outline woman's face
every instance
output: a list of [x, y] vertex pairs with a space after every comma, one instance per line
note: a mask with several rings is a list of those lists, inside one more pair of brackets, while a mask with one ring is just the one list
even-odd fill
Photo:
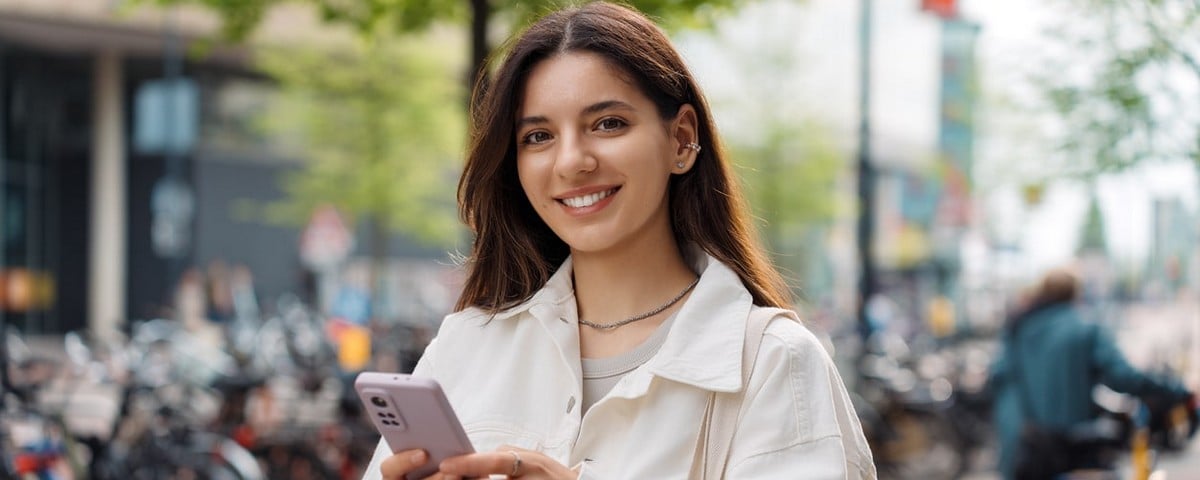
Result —
[[691, 168], [692, 152], [682, 146], [694, 140], [695, 113], [690, 106], [684, 106], [674, 120], [662, 120], [653, 102], [602, 57], [594, 53], [574, 52], [554, 56], [537, 64], [528, 75], [516, 125], [517, 165], [522, 188], [543, 221], [575, 252], [603, 252], [618, 248], [659, 247], [658, 242], [673, 242], [668, 214], [667, 187], [670, 176]]

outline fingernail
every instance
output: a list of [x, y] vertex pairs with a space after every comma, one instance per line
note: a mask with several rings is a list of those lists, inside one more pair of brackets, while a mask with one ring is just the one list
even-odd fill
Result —
[[419, 451], [414, 453], [410, 456], [410, 461], [414, 464], [423, 464], [426, 459], [426, 453], [423, 451]]

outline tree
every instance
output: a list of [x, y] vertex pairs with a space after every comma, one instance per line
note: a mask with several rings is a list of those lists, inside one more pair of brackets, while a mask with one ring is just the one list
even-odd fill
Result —
[[262, 112], [265, 127], [292, 145], [290, 155], [306, 159], [304, 167], [286, 174], [283, 185], [287, 199], [267, 206], [268, 220], [298, 224], [320, 205], [330, 203], [349, 215], [355, 225], [365, 223], [369, 234], [367, 247], [372, 259], [371, 290], [379, 292], [377, 267], [385, 264], [391, 232], [403, 232], [409, 240], [440, 246], [450, 244], [459, 236], [453, 191], [460, 165], [459, 154], [465, 134], [465, 117], [458, 105], [462, 95], [460, 83], [442, 81], [457, 67], [431, 39], [375, 37], [333, 51], [309, 48], [281, 48], [260, 50], [259, 68], [278, 82], [269, 107]]
[[1034, 81], [1057, 120], [1058, 125], [1051, 129], [1054, 143], [1063, 156], [1065, 173], [1085, 175], [1122, 170], [1146, 161], [1189, 160], [1200, 170], [1200, 82], [1200, 3], [1195, 0], [1059, 0], [1060, 20], [1050, 31], [1051, 41], [1045, 50], [1054, 53]]
[[1107, 245], [1103, 213], [1100, 207], [1094, 182], [1089, 188], [1089, 204], [1084, 223], [1082, 227], [1079, 244], [1076, 250], [1076, 255], [1093, 254], [1107, 257], [1109, 252]]
[[[820, 270], [824, 266], [811, 264], [823, 251], [818, 234], [834, 218], [836, 202], [836, 179], [845, 166], [844, 156], [839, 152], [822, 126], [815, 122], [772, 122], [762, 126], [757, 137], [731, 137], [731, 153], [762, 234], [770, 249], [777, 265], [793, 272]], [[808, 284], [817, 282], [810, 278]]]
[[[491, 50], [491, 20], [496, 17], [507, 19], [509, 26], [525, 25], [531, 19], [555, 7], [573, 2], [566, 0], [469, 0], [461, 1], [399, 0], [298, 0], [314, 7], [324, 21], [334, 24], [345, 24], [367, 37], [382, 33], [408, 33], [422, 30], [439, 21], [455, 22], [469, 19], [470, 33], [470, 69], [464, 83], [470, 87], [484, 67]], [[214, 10], [223, 19], [222, 30], [225, 37], [235, 41], [243, 41], [250, 35], [272, 7], [297, 0], [137, 0], [160, 5], [200, 4]], [[631, 0], [630, 4], [651, 16], [662, 18], [669, 26], [699, 25], [709, 24], [721, 11], [730, 10], [735, 4], [735, 0]]]
[[[270, 209], [274, 218], [296, 218], [311, 212], [317, 202], [330, 201], [370, 224], [373, 265], [385, 256], [389, 231], [401, 231], [432, 241], [443, 240], [454, 231], [453, 215], [439, 215], [442, 210], [453, 212], [453, 193], [458, 164], [454, 149], [465, 137], [465, 115], [461, 106], [474, 81], [487, 66], [493, 18], [513, 27], [526, 24], [528, 20], [563, 2], [559, 0], [468, 0], [461, 2], [417, 0], [135, 0], [164, 6], [198, 4], [214, 10], [221, 18], [224, 38], [245, 42], [272, 7], [288, 2], [312, 5], [325, 23], [350, 26], [361, 38], [357, 50], [313, 55], [298, 49], [266, 55], [261, 67], [278, 82], [283, 94], [274, 126], [290, 132], [305, 145], [303, 155], [311, 159], [304, 169], [288, 178], [285, 185], [290, 199]], [[412, 48], [411, 35], [428, 31], [433, 24], [461, 21], [470, 18], [470, 72], [462, 82], [444, 82], [456, 74], [445, 70], [447, 51]], [[650, 15], [666, 19], [670, 25], [702, 25], [720, 11], [732, 8], [734, 0], [635, 0], [631, 4]], [[378, 291], [378, 275], [372, 272], [372, 289]], [[457, 94], [458, 104], [447, 96]]]
[[[681, 43], [706, 53], [697, 57], [696, 71], [702, 80], [708, 75], [720, 76], [722, 81], [713, 84], [726, 87], [708, 90], [723, 134], [762, 235], [772, 253], [774, 263], [793, 275], [804, 275], [806, 290], [814, 294], [826, 280], [821, 272], [827, 267], [822, 259], [827, 257], [820, 238], [837, 212], [837, 177], [846, 171], [845, 156], [839, 151], [828, 126], [824, 124], [806, 101], [803, 80], [809, 73], [805, 49], [815, 47], [796, 40], [793, 18], [786, 12], [792, 6], [777, 2], [743, 10], [744, 17], [734, 22], [717, 22], [715, 35], [688, 35]], [[754, 35], [740, 34], [748, 23], [755, 26]]]

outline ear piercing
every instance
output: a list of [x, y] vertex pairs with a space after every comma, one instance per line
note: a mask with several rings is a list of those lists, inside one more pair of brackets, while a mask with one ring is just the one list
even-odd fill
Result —
[[[684, 145], [685, 148], [690, 149], [697, 153], [699, 153], [702, 149], [701, 145], [695, 142], [689, 142]], [[676, 166], [679, 169], [683, 169], [686, 165], [684, 161], [680, 160], [681, 161], [677, 161]]]

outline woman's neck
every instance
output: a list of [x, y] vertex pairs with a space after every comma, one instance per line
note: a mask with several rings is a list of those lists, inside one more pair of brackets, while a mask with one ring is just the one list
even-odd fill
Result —
[[[673, 241], [668, 246], [649, 249], [624, 249], [618, 252], [592, 253], [572, 252], [573, 278], [579, 318], [596, 324], [611, 324], [652, 311], [676, 297], [696, 280], [696, 275], [687, 264], [682, 253]], [[682, 300], [657, 314], [612, 330], [603, 331], [581, 325], [581, 345], [584, 357], [602, 357], [617, 354], [634, 347], [651, 334], [663, 321], [680, 308]]]

